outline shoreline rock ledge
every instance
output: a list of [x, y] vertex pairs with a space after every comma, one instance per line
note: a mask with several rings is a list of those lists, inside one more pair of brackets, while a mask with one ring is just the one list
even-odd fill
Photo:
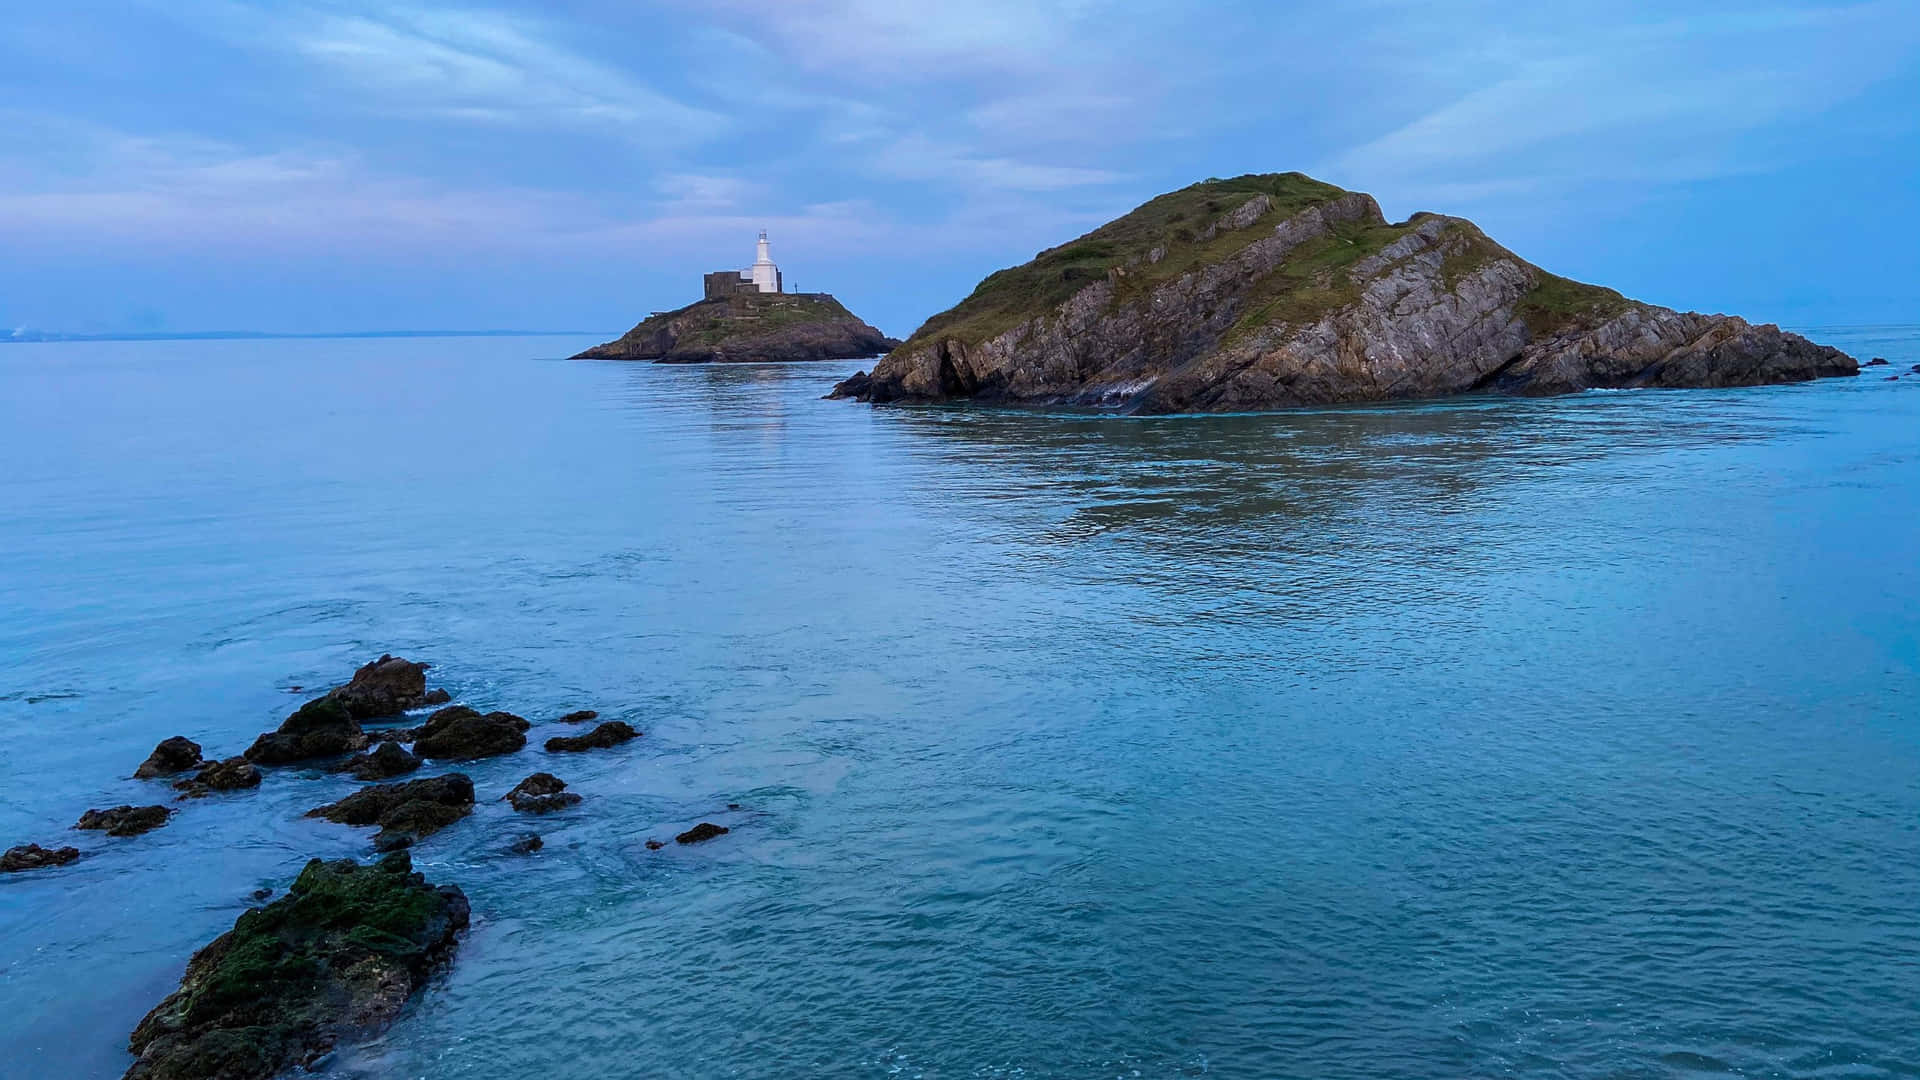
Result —
[[650, 316], [620, 338], [577, 354], [573, 359], [645, 360], [662, 363], [793, 362], [854, 359], [881, 355], [901, 344], [855, 316], [829, 293], [741, 293], [709, 298], [682, 308]]
[[1554, 395], [1593, 388], [1749, 386], [1859, 374], [1854, 358], [1771, 325], [1755, 325], [1735, 316], [1676, 312], [1548, 273], [1500, 246], [1465, 219], [1427, 213], [1389, 224], [1373, 197], [1286, 172], [1207, 181], [1159, 197], [1080, 238], [987, 277], [960, 305], [932, 318], [873, 368], [845, 380], [829, 396], [881, 403], [956, 401], [1085, 407], [1143, 414], [1238, 411], [1488, 393]]

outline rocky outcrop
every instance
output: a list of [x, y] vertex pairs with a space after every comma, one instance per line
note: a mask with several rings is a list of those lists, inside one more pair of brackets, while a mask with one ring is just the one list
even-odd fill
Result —
[[1388, 224], [1374, 200], [1295, 173], [1210, 181], [1163, 196], [1083, 237], [988, 278], [959, 306], [930, 320], [872, 370], [842, 382], [832, 395], [876, 402], [956, 400], [1097, 407], [1137, 413], [1221, 411], [1437, 397], [1474, 392], [1540, 395], [1603, 387], [1722, 387], [1798, 381], [1858, 373], [1852, 358], [1770, 325], [1752, 325], [1734, 316], [1678, 313], [1549, 274], [1499, 246], [1464, 219], [1428, 214]]
[[702, 301], [677, 310], [650, 316], [618, 340], [586, 350], [574, 359], [644, 360], [667, 363], [818, 361], [877, 356], [900, 344], [856, 317], [829, 294], [741, 293]]
[[123, 805], [106, 810], [92, 809], [85, 812], [73, 828], [80, 830], [105, 831], [109, 836], [126, 837], [139, 835], [165, 825], [173, 811], [165, 806], [157, 805], [138, 807]]
[[183, 736], [175, 736], [162, 740], [150, 755], [136, 770], [134, 777], [138, 779], [149, 779], [173, 775], [201, 765], [203, 759], [201, 746]]
[[570, 712], [559, 717], [558, 722], [563, 723], [580, 723], [597, 719], [600, 714], [595, 710], [588, 709]]
[[583, 800], [580, 795], [566, 791], [567, 784], [550, 773], [540, 772], [531, 775], [517, 785], [503, 797], [518, 812], [541, 814], [549, 813], [579, 804]]
[[343, 762], [332, 771], [347, 773], [360, 780], [385, 780], [414, 771], [421, 766], [421, 760], [394, 741], [383, 741], [370, 751], [356, 755]]
[[450, 699], [443, 690], [429, 691], [425, 684], [425, 673], [429, 665], [385, 654], [357, 670], [349, 682], [329, 692], [327, 697], [343, 705], [356, 722], [397, 715], [411, 709], [442, 703]]
[[133, 1032], [128, 1048], [138, 1058], [125, 1074], [128, 1080], [267, 1080], [314, 1062], [343, 1041], [384, 1030], [436, 969], [450, 960], [469, 917], [469, 903], [457, 887], [430, 885], [400, 852], [371, 865], [312, 860], [281, 899], [242, 914], [233, 928], [199, 951], [189, 963], [179, 988], [146, 1016]]
[[263, 779], [258, 768], [243, 757], [234, 757], [225, 760], [203, 764], [196, 774], [173, 784], [175, 789], [183, 792], [182, 798], [200, 798], [216, 792], [230, 792], [258, 787]]
[[524, 732], [531, 726], [527, 720], [510, 713], [499, 711], [483, 714], [467, 706], [455, 705], [439, 710], [430, 717], [413, 743], [413, 753], [422, 758], [456, 760], [470, 760], [516, 752], [526, 745]]
[[639, 737], [640, 733], [625, 722], [616, 720], [602, 723], [583, 736], [549, 738], [545, 744], [545, 749], [550, 752], [576, 752], [609, 748]]
[[706, 841], [730, 832], [729, 828], [708, 822], [703, 822], [675, 837], [676, 844], [689, 845]]
[[9, 873], [60, 866], [73, 862], [81, 856], [77, 848], [69, 847], [53, 849], [43, 848], [35, 842], [11, 848], [0, 854], [0, 873]]
[[469, 815], [474, 803], [474, 789], [470, 777], [457, 773], [425, 779], [366, 787], [338, 801], [309, 811], [308, 816], [353, 826], [379, 825], [380, 831], [374, 838], [375, 850], [389, 850], [407, 846]]
[[368, 740], [346, 704], [330, 695], [306, 703], [288, 717], [276, 731], [261, 735], [244, 755], [247, 760], [262, 765], [285, 765], [357, 751], [365, 747]]

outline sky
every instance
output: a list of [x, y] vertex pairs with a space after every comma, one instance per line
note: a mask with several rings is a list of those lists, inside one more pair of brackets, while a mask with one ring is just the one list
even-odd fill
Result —
[[1657, 303], [1796, 325], [1920, 321], [1920, 0], [1817, 3], [1214, 0], [551, 0], [471, 6], [287, 0], [65, 0], [0, 10], [0, 331], [563, 329], [611, 332], [698, 298], [701, 273], [750, 264], [757, 230], [766, 228], [790, 288], [833, 292], [865, 319], [900, 337], [965, 296], [982, 276], [1078, 235], [1158, 194], [1212, 176], [1296, 170], [1376, 196], [1394, 220], [1423, 209], [1461, 215], [1537, 265]]

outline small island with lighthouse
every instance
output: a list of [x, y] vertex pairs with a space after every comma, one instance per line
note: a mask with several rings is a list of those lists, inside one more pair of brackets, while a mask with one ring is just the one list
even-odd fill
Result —
[[755, 263], [745, 270], [727, 270], [705, 274], [703, 299], [679, 309], [653, 314], [620, 338], [581, 352], [574, 359], [644, 360], [664, 363], [775, 362], [855, 359], [885, 354], [900, 344], [854, 315], [830, 294], [785, 292], [783, 275], [772, 259], [767, 232], [759, 233]]

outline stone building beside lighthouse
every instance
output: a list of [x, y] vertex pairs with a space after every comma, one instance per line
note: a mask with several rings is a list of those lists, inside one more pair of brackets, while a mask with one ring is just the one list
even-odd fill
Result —
[[722, 298], [740, 293], [783, 293], [783, 281], [780, 271], [771, 258], [769, 238], [763, 229], [757, 240], [756, 260], [750, 268], [740, 271], [722, 271], [705, 274], [705, 299]]

